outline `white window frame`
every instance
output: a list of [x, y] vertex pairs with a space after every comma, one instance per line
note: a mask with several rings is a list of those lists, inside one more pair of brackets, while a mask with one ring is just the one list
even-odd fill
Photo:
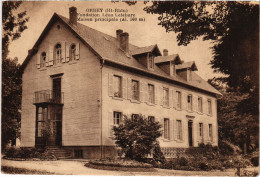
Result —
[[182, 107], [182, 95], [180, 91], [176, 91], [177, 95], [176, 93], [177, 97], [177, 105], [176, 105], [178, 109], [181, 109]]
[[211, 99], [208, 99], [207, 103], [208, 101], [208, 114], [211, 115], [212, 115], [212, 103]]
[[[148, 102], [154, 104], [155, 102], [155, 88], [153, 84], [148, 84]], [[149, 91], [151, 91], [150, 88], [152, 88], [152, 93]]]
[[167, 106], [168, 108], [169, 104], [169, 88], [165, 87], [163, 87], [163, 106]]
[[[132, 80], [131, 83], [132, 96], [132, 100], [136, 100], [139, 101], [140, 99], [140, 82], [137, 80]], [[137, 88], [135, 90], [134, 86], [134, 82], [138, 83], [137, 84]]]
[[[187, 97], [187, 109], [190, 111], [194, 110], [192, 108], [193, 104], [192, 106], [192, 101], [193, 97], [192, 99], [192, 94], [188, 94]], [[189, 98], [190, 98], [190, 99], [189, 100]]]
[[170, 122], [169, 118], [164, 118], [164, 139], [170, 140]]
[[177, 140], [181, 140], [179, 141], [183, 140], [183, 137], [182, 132], [183, 134], [182, 125], [182, 120], [176, 120], [176, 136]]
[[198, 112], [202, 112], [201, 113], [203, 112], [203, 102], [202, 97], [198, 97]]
[[[122, 98], [122, 77], [117, 75], [113, 75], [113, 97]], [[117, 88], [114, 83], [116, 82], [114, 81], [118, 81], [119, 82]]]

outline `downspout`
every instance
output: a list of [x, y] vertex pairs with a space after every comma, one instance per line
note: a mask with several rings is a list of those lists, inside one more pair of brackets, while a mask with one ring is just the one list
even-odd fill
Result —
[[103, 106], [103, 94], [102, 96], [103, 91], [102, 93], [103, 87], [102, 88], [103, 84], [103, 75], [102, 71], [104, 63], [104, 60], [102, 59], [100, 59], [100, 63], [101, 77], [101, 93], [100, 104], [99, 102], [101, 112], [100, 117], [100, 122], [101, 120], [100, 126], [101, 130], [100, 131], [100, 142], [101, 140], [100, 153], [101, 157], [99, 158], [103, 159], [103, 128], [102, 123], [104, 122], [102, 122]]

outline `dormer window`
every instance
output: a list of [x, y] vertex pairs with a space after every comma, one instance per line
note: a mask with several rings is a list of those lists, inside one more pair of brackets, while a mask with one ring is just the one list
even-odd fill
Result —
[[72, 61], [76, 59], [75, 56], [76, 58], [76, 45], [74, 44], [72, 44], [70, 48], [70, 61]]
[[61, 48], [61, 44], [57, 44], [55, 47], [54, 58], [55, 56], [54, 63], [54, 64], [61, 63], [61, 52], [62, 52]]
[[45, 67], [46, 57], [46, 52], [42, 52], [41, 54], [40, 63], [40, 67]]
[[154, 56], [150, 54], [148, 57], [148, 68], [150, 69], [154, 69]]

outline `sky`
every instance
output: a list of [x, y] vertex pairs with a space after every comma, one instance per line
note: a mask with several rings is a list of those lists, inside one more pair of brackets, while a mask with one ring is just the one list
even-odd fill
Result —
[[[18, 56], [18, 62], [22, 63], [28, 54], [28, 50], [32, 48], [36, 41], [55, 12], [68, 18], [69, 16], [69, 7], [74, 6], [77, 8], [77, 12], [81, 14], [92, 13], [88, 11], [98, 8], [103, 8], [103, 13], [105, 9], [118, 9], [127, 10], [127, 14], [135, 14], [138, 20], [137, 21], [107, 22], [101, 21], [97, 22], [91, 21], [79, 21], [83, 24], [115, 37], [117, 29], [121, 29], [125, 32], [129, 32], [129, 42], [140, 47], [157, 44], [162, 54], [163, 49], [168, 49], [169, 55], [174, 54], [179, 54], [180, 58], [186, 62], [191, 61], [195, 61], [198, 69], [197, 73], [205, 80], [218, 76], [220, 76], [214, 73], [209, 64], [210, 60], [212, 60], [212, 52], [210, 48], [213, 44], [209, 41], [204, 41], [200, 38], [197, 40], [193, 41], [187, 46], [178, 46], [176, 37], [177, 35], [173, 32], [167, 33], [164, 27], [158, 25], [159, 21], [157, 15], [152, 14], [148, 14], [142, 9], [146, 6], [142, 2], [138, 2], [135, 6], [129, 6], [123, 2], [111, 3], [113, 2], [77, 1], [66, 1], [52, 2], [48, 1], [42, 2], [41, 1], [29, 2], [24, 1], [16, 12], [18, 12], [26, 10], [30, 21], [27, 23], [28, 29], [24, 31], [18, 40], [12, 42], [9, 48], [10, 52], [9, 57], [13, 58]], [[94, 14], [102, 15], [101, 11]], [[139, 18], [145, 19], [145, 21], [139, 21]]]

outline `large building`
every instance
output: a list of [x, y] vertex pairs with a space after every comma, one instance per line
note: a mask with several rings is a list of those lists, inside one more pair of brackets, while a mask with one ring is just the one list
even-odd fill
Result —
[[120, 30], [115, 31], [115, 37], [113, 37], [81, 24], [77, 22], [77, 11], [76, 7], [71, 7], [69, 19], [55, 13], [45, 28], [32, 49], [28, 51], [28, 55], [21, 67], [23, 71], [22, 82], [22, 108], [21, 131], [21, 147], [55, 147], [70, 150], [72, 158], [95, 158], [113, 156], [116, 155], [112, 127], [120, 123], [124, 115], [129, 116], [137, 116], [141, 114], [147, 118], [160, 122], [163, 126], [163, 136], [159, 138], [160, 146], [165, 149], [197, 147], [199, 143], [210, 143], [216, 146], [218, 142], [217, 109], [216, 95], [221, 94], [195, 73], [197, 69], [195, 62], [183, 62], [177, 54], [169, 55], [166, 49], [161, 53], [157, 45], [138, 47], [129, 43], [129, 34]]

